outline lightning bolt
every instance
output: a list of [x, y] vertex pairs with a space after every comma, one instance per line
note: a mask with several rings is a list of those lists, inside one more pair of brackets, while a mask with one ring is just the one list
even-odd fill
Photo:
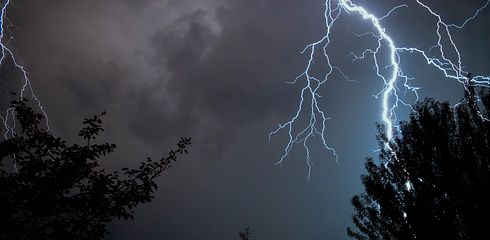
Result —
[[[4, 0], [1, 7], [0, 26], [0, 46], [1, 50], [0, 57], [0, 67], [4, 65], [5, 61], [10, 60], [22, 76], [22, 86], [19, 92], [20, 98], [25, 98], [26, 95], [30, 95], [30, 98], [34, 100], [42, 114], [44, 115], [46, 130], [50, 132], [49, 120], [44, 108], [34, 91], [30, 80], [28, 76], [28, 73], [23, 65], [19, 63], [9, 45], [13, 37], [12, 33], [10, 31], [10, 27], [14, 27], [14, 26], [7, 16], [7, 10], [11, 4], [11, 0]], [[7, 139], [14, 136], [15, 132], [15, 113], [13, 108], [8, 108], [3, 116], [0, 116], [4, 126], [5, 131], [3, 137]], [[2, 80], [5, 88], [7, 88], [7, 84]]]
[[[306, 163], [308, 168], [307, 181], [311, 176], [312, 164], [308, 142], [315, 137], [319, 137], [325, 149], [332, 153], [337, 162], [339, 158], [334, 148], [327, 144], [326, 131], [326, 122], [330, 119], [318, 105], [320, 96], [319, 89], [337, 73], [342, 77], [349, 80], [345, 73], [338, 67], [333, 64], [328, 52], [331, 42], [332, 29], [341, 15], [356, 15], [369, 22], [374, 31], [362, 34], [355, 34], [359, 37], [367, 35], [374, 37], [377, 42], [376, 48], [365, 49], [361, 54], [352, 53], [353, 60], [361, 60], [368, 57], [373, 61], [376, 77], [382, 80], [383, 88], [375, 97], [381, 99], [381, 118], [384, 125], [386, 134], [385, 147], [390, 150], [390, 144], [393, 140], [394, 133], [397, 129], [397, 109], [401, 106], [412, 107], [409, 103], [403, 101], [399, 93], [412, 92], [417, 102], [419, 98], [418, 88], [410, 85], [411, 78], [406, 75], [400, 65], [402, 57], [406, 54], [417, 54], [429, 65], [438, 71], [442, 72], [445, 77], [457, 81], [466, 87], [470, 83], [475, 86], [490, 87], [490, 77], [481, 75], [468, 79], [469, 73], [464, 70], [460, 51], [452, 36], [452, 30], [461, 29], [477, 18], [479, 14], [487, 8], [490, 2], [489, 0], [472, 15], [459, 25], [452, 23], [446, 23], [440, 15], [434, 11], [430, 7], [419, 0], [414, 0], [414, 3], [421, 7], [436, 20], [434, 32], [437, 36], [432, 47], [426, 50], [408, 46], [399, 46], [383, 25], [383, 21], [387, 18], [396, 10], [408, 7], [406, 4], [400, 5], [393, 8], [385, 15], [381, 17], [376, 16], [363, 7], [350, 0], [325, 0], [325, 9], [324, 13], [325, 25], [325, 33], [321, 39], [306, 46], [301, 53], [309, 56], [306, 66], [303, 72], [289, 84], [296, 84], [300, 81], [304, 81], [305, 85], [301, 90], [297, 110], [289, 120], [281, 124], [269, 134], [269, 138], [281, 131], [287, 131], [289, 140], [284, 149], [283, 155], [275, 165], [281, 165], [285, 160], [295, 145], [301, 144], [306, 152]], [[319, 77], [311, 71], [316, 52], [322, 53], [326, 63], [326, 74]], [[389, 56], [389, 66], [380, 66], [381, 58], [381, 49], [387, 49]], [[299, 120], [305, 116], [308, 120], [305, 127], [301, 127]], [[451, 58], [449, 53], [456, 55]], [[445, 40], [449, 44], [442, 44]]]

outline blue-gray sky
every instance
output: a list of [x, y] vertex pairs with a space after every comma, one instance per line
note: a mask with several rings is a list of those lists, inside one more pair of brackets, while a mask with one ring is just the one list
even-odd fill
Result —
[[[321, 103], [332, 120], [328, 121], [327, 137], [329, 144], [338, 151], [339, 161], [317, 143], [312, 144], [312, 159], [315, 163], [310, 183], [305, 181], [307, 171], [304, 152], [299, 148], [294, 150], [281, 167], [273, 165], [281, 156], [288, 137], [282, 132], [268, 139], [268, 133], [291, 116], [296, 109], [302, 82], [296, 86], [285, 84], [302, 72], [307, 60], [300, 52], [308, 43], [318, 40], [324, 32], [323, 0], [177, 0], [107, 0], [103, 1], [49, 0], [35, 1], [17, 0], [9, 10], [9, 18], [14, 25], [11, 46], [28, 71], [35, 91], [45, 107], [54, 133], [74, 141], [82, 118], [106, 110], [104, 140], [116, 142], [119, 150], [105, 162], [108, 168], [131, 167], [148, 156], [157, 157], [166, 153], [181, 136], [193, 137], [193, 145], [188, 156], [183, 158], [158, 181], [159, 189], [153, 203], [137, 208], [135, 221], [118, 221], [110, 225], [108, 239], [177, 239], [182, 240], [205, 239], [236, 239], [241, 228], [250, 226], [253, 239], [346, 239], [345, 229], [350, 223], [350, 198], [363, 190], [360, 182], [365, 156], [376, 156], [375, 123], [380, 121], [380, 101], [372, 96], [381, 90], [382, 82], [375, 77], [371, 61], [353, 61], [348, 53], [376, 44], [372, 39], [355, 37], [351, 32], [373, 31], [366, 22], [354, 15], [344, 15], [335, 26], [331, 51], [334, 60], [355, 83], [334, 79], [325, 86]], [[383, 22], [396, 42], [424, 48], [431, 47], [435, 19], [409, 1], [372, 0], [358, 1], [380, 17], [397, 4], [408, 3], [410, 8], [399, 10]], [[467, 70], [477, 74], [489, 74], [490, 10], [484, 12], [464, 30], [455, 31], [455, 41], [459, 44]], [[404, 63], [423, 97], [428, 96], [454, 101], [461, 97], [462, 88], [426, 66], [421, 57], [407, 56]], [[425, 1], [450, 22], [460, 23], [486, 1], [482, 0]], [[14, 92], [19, 81], [4, 71], [2, 79], [9, 83], [9, 90]]]

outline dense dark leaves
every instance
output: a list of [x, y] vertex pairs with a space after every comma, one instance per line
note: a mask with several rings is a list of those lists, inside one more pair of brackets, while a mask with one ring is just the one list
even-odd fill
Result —
[[85, 141], [84, 145], [69, 144], [38, 126], [43, 116], [34, 112], [27, 104], [25, 100], [13, 101], [20, 132], [14, 137], [0, 142], [0, 239], [102, 239], [106, 232], [105, 225], [115, 219], [123, 218], [128, 219], [133, 218], [133, 210], [138, 204], [150, 202], [157, 187], [154, 180], [170, 167], [180, 154], [188, 153], [186, 147], [191, 143], [189, 138], [181, 138], [176, 149], [171, 151], [168, 156], [155, 161], [149, 158], [134, 169], [122, 169], [122, 174], [115, 172], [109, 173], [99, 166], [99, 159], [114, 151], [116, 145], [107, 143], [96, 144], [92, 143], [102, 130], [100, 115], [96, 115], [83, 121], [84, 127], [79, 134]]
[[240, 240], [249, 240], [250, 238], [250, 229], [251, 228], [247, 227], [242, 230], [244, 231], [240, 231], [239, 234]]
[[482, 236], [488, 236], [488, 228], [490, 224], [490, 167], [489, 163], [490, 153], [490, 122], [484, 119], [489, 118], [490, 96], [489, 92], [483, 92], [480, 107], [475, 94], [474, 88], [470, 86], [462, 103], [455, 107], [429, 99], [415, 106], [408, 122], [401, 122], [401, 133], [390, 146], [393, 151], [383, 147], [386, 138], [381, 127], [379, 132], [378, 139], [382, 148], [379, 161], [368, 158], [366, 164], [367, 174], [362, 176], [362, 182], [365, 188], [365, 193], [353, 197], [352, 203], [356, 211], [352, 218], [356, 229], [348, 228], [348, 235], [357, 239], [478, 239]]

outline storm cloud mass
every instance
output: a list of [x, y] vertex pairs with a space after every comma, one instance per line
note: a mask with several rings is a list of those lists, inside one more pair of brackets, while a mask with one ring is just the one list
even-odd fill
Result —
[[[105, 163], [108, 168], [132, 167], [147, 156], [156, 157], [166, 153], [181, 136], [193, 137], [193, 144], [188, 157], [180, 162], [158, 181], [160, 187], [154, 202], [138, 209], [135, 221], [119, 221], [111, 224], [109, 239], [237, 239], [237, 233], [243, 227], [250, 225], [253, 239], [346, 239], [345, 229], [350, 223], [350, 198], [361, 190], [360, 176], [364, 157], [376, 155], [375, 122], [379, 121], [379, 100], [372, 97], [383, 86], [368, 61], [353, 62], [348, 53], [376, 44], [367, 39], [357, 39], [351, 32], [370, 32], [369, 26], [355, 16], [342, 17], [332, 40], [337, 47], [330, 50], [336, 62], [357, 84], [338, 78], [326, 85], [321, 104], [332, 118], [328, 128], [328, 142], [339, 152], [339, 163], [319, 145], [314, 145], [312, 156], [315, 164], [311, 182], [305, 182], [306, 168], [302, 149], [295, 150], [282, 167], [273, 165], [281, 156], [286, 139], [285, 132], [268, 139], [268, 133], [295, 112], [300, 87], [283, 83], [294, 79], [303, 69], [307, 57], [299, 53], [306, 44], [323, 35], [323, 1], [278, 0], [107, 0], [103, 1], [49, 0], [36, 1], [18, 0], [9, 10], [9, 18], [16, 26], [12, 46], [20, 61], [29, 71], [34, 89], [46, 108], [54, 132], [58, 135], [74, 140], [82, 118], [104, 110], [109, 113], [104, 119], [105, 132], [103, 139], [117, 143], [119, 150]], [[474, 73], [490, 73], [487, 62], [490, 57], [488, 28], [490, 15], [487, 10], [468, 27], [456, 34], [467, 67]], [[421, 10], [413, 5], [405, 10], [397, 12], [386, 26], [398, 42], [430, 48], [430, 17], [416, 15]], [[462, 96], [462, 89], [429, 68], [419, 57], [407, 57], [406, 66], [417, 70], [412, 73], [417, 85], [422, 86], [422, 97], [429, 96], [453, 101]], [[485, 1], [439, 1], [429, 1], [433, 7], [452, 22], [460, 22]], [[403, 1], [359, 1], [380, 16]], [[15, 80], [8, 80], [11, 87], [16, 85]]]

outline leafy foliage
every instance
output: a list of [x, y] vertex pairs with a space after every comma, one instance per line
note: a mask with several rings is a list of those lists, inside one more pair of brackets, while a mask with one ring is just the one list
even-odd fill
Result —
[[240, 240], [249, 240], [250, 238], [250, 229], [251, 228], [247, 227], [242, 230], [244, 231], [240, 231], [239, 234]]
[[[352, 203], [356, 211], [353, 217], [353, 222], [357, 229], [347, 228], [348, 235], [357, 239], [477, 239], [481, 236], [488, 236], [488, 226], [490, 226], [490, 122], [484, 118], [490, 118], [490, 93], [482, 92], [481, 106], [477, 100], [474, 88], [470, 86], [462, 103], [455, 107], [429, 99], [415, 106], [408, 122], [401, 122], [401, 134], [390, 147], [392, 151], [383, 147], [386, 138], [380, 126], [378, 139], [382, 148], [378, 163], [368, 157], [365, 166], [368, 174], [362, 176], [362, 182], [365, 188], [365, 193], [352, 197]], [[480, 112], [481, 107], [484, 111]]]
[[[39, 124], [43, 116], [35, 112], [27, 104], [25, 99], [12, 102], [15, 109], [17, 122], [20, 126], [20, 132], [12, 138], [0, 142], [0, 239], [102, 239], [106, 232], [105, 225], [115, 219], [133, 219], [133, 208], [142, 203], [148, 203], [154, 198], [153, 194], [157, 189], [157, 184], [153, 181], [176, 162], [178, 156], [188, 152], [186, 148], [191, 142], [189, 138], [181, 138], [176, 149], [169, 152], [168, 156], [155, 161], [150, 158], [140, 163], [139, 167], [135, 169], [124, 168], [121, 172], [107, 172], [99, 165], [99, 159], [113, 152], [116, 146], [109, 143], [96, 144], [92, 143], [103, 130], [101, 115], [96, 115], [83, 121], [84, 127], [78, 134], [86, 141], [83, 145], [74, 144], [70, 145], [60, 138], [40, 128]], [[9, 170], [9, 163], [16, 166], [16, 171]]]

